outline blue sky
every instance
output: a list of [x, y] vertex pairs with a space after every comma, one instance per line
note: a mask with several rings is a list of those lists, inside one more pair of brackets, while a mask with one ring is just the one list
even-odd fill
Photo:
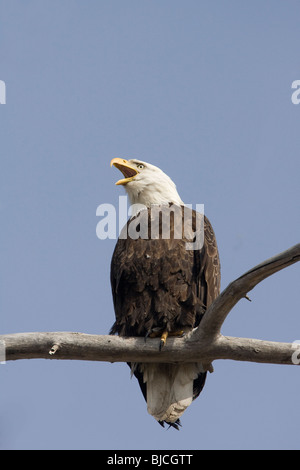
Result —
[[[1, 250], [0, 283], [1, 332], [52, 331], [75, 331], [106, 335], [114, 320], [109, 278], [110, 259], [116, 240], [99, 240], [96, 235], [96, 208], [103, 203], [117, 204], [123, 189], [114, 185], [120, 174], [109, 166], [110, 159], [117, 156], [142, 159], [161, 167], [176, 183], [181, 198], [188, 204], [202, 203], [217, 235], [222, 267], [222, 288], [254, 265], [299, 242], [299, 187], [300, 105], [292, 104], [292, 82], [300, 79], [299, 42], [299, 1], [255, 0], [251, 2], [183, 0], [44, 0], [0, 0], [0, 79], [6, 83], [6, 105], [0, 105], [1, 165], [0, 180]], [[163, 430], [148, 413], [136, 380], [131, 379], [126, 364], [30, 360], [1, 364], [0, 449], [299, 449], [299, 371], [297, 367], [217, 361], [201, 395], [184, 414], [180, 432]], [[296, 264], [262, 282], [250, 295], [252, 302], [240, 302], [225, 321], [223, 334], [289, 342], [300, 339], [299, 300], [299, 268]]]

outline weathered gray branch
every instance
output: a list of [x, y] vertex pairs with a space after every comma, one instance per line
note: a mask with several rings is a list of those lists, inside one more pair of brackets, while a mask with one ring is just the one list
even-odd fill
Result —
[[197, 361], [208, 364], [217, 359], [227, 359], [262, 363], [283, 364], [294, 364], [300, 362], [300, 345], [267, 341], [245, 338], [228, 337], [220, 334], [220, 329], [232, 307], [262, 280], [280, 270], [300, 260], [300, 243], [282, 253], [269, 259], [255, 267], [234, 281], [224, 290], [207, 311], [198, 328], [184, 338], [168, 338], [167, 344], [161, 352], [158, 348], [159, 339], [149, 339], [145, 342], [143, 338], [123, 338], [107, 335], [92, 335], [72, 332], [20, 333], [4, 335], [0, 336], [0, 352], [5, 351], [5, 360], [30, 359], [35, 358], [104, 361], [115, 362], [119, 361], [134, 362], [189, 362]]
[[[168, 338], [167, 344], [163, 351], [158, 351], [159, 339], [150, 339], [145, 342], [143, 338], [121, 338], [116, 336], [102, 335], [93, 335], [69, 332], [35, 332], [31, 333], [20, 333], [0, 336], [0, 341], [5, 341], [6, 351], [6, 360], [42, 358], [47, 359], [62, 359], [117, 362], [121, 361], [132, 362], [191, 362], [195, 361], [210, 362], [217, 359], [229, 359], [241, 361], [248, 361], [262, 363], [285, 364], [292, 364], [292, 354], [297, 351], [296, 346], [290, 343], [283, 343], [244, 338], [229, 337], [220, 335], [211, 343], [206, 341], [200, 342], [191, 341], [191, 338]], [[300, 344], [298, 346], [300, 359]]]
[[219, 335], [222, 326], [227, 316], [232, 309], [241, 299], [246, 297], [249, 292], [260, 282], [273, 274], [295, 263], [300, 260], [300, 243], [259, 264], [229, 284], [227, 288], [223, 291], [208, 309], [200, 324], [198, 329], [194, 331], [194, 338], [196, 342], [202, 339], [212, 338]]

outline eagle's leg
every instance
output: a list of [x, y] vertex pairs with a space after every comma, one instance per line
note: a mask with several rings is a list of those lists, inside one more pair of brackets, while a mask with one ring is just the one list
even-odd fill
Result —
[[160, 341], [159, 350], [163, 350], [162, 349], [166, 343], [167, 337], [170, 336], [176, 336], [181, 337], [185, 335], [185, 331], [184, 330], [180, 330], [172, 331], [170, 332], [166, 330], [162, 330], [162, 329], [158, 327], [154, 328], [147, 333], [144, 340], [146, 341], [148, 337], [153, 338], [155, 338], [160, 337]]
[[161, 331], [163, 330], [159, 327], [155, 327], [149, 330], [148, 330], [144, 338], [145, 341], [145, 343], [148, 337], [153, 338], [157, 338], [161, 336]]
[[160, 342], [159, 349], [160, 350], [163, 348], [166, 342], [167, 338], [169, 334], [170, 333], [166, 330], [164, 330], [160, 338]]
[[160, 341], [159, 350], [161, 350], [165, 344], [169, 333], [167, 330], [163, 330], [163, 332], [162, 333], [162, 329], [158, 327], [156, 327], [146, 333], [145, 339], [145, 343], [148, 337], [152, 338], [156, 338], [160, 337]]
[[185, 331], [183, 330], [176, 330], [178, 331], [173, 331], [169, 333], [170, 336], [174, 336], [183, 337], [185, 335]]
[[164, 346], [166, 342], [168, 336], [176, 336], [181, 337], [185, 335], [185, 334], [184, 330], [180, 330], [168, 332], [167, 330], [164, 330], [162, 334], [160, 339], [160, 343], [159, 350], [161, 350]]

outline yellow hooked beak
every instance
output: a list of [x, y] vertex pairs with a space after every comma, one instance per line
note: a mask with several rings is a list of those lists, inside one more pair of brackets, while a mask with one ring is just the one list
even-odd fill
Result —
[[124, 179], [121, 179], [114, 184], [118, 185], [124, 185], [133, 180], [135, 177], [139, 172], [135, 167], [131, 166], [127, 160], [125, 159], [117, 158], [113, 158], [110, 163], [110, 166], [114, 166], [118, 169], [123, 173]]

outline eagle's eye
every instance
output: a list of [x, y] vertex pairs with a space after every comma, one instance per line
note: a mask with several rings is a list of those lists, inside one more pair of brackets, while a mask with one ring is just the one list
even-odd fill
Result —
[[139, 169], [143, 169], [144, 167], [144, 165], [142, 164], [137, 164], [137, 168]]

